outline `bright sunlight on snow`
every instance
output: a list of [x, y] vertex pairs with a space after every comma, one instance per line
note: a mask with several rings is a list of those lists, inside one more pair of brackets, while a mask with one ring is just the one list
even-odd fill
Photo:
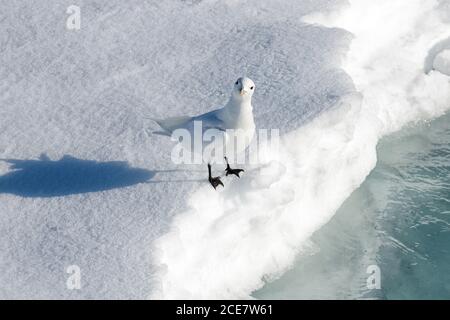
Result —
[[[25, 3], [3, 2], [0, 6], [0, 58], [3, 67], [0, 72], [0, 298], [89, 299], [170, 298], [231, 299], [246, 298], [290, 269], [314, 233], [327, 223], [352, 192], [359, 187], [377, 163], [376, 146], [381, 138], [411, 124], [441, 116], [450, 108], [450, 20], [448, 0], [334, 0], [244, 1], [156, 1], [77, 1], [81, 18], [79, 28], [67, 28], [68, 3], [30, 0]], [[252, 99], [255, 129], [279, 129], [281, 143], [277, 151], [268, 148], [263, 162], [245, 165], [241, 178], [224, 176], [224, 188], [213, 189], [208, 183], [208, 172], [205, 164], [175, 164], [170, 157], [176, 142], [154, 132], [159, 128], [152, 120], [184, 115], [199, 115], [226, 105], [235, 80], [246, 75], [256, 84]], [[79, 266], [82, 290], [67, 290], [68, 266]], [[215, 165], [214, 174], [223, 176], [224, 166]]]

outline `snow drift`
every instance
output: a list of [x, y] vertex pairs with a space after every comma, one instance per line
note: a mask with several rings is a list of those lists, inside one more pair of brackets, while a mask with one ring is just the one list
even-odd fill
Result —
[[251, 170], [239, 181], [230, 181], [224, 191], [216, 192], [207, 185], [194, 192], [188, 200], [189, 209], [174, 216], [169, 232], [156, 241], [154, 258], [159, 267], [153, 282], [154, 290], [150, 298], [250, 298], [252, 292], [287, 269], [312, 233], [325, 224], [351, 192], [360, 185], [376, 163], [376, 145], [381, 137], [397, 130], [408, 123], [432, 118], [443, 114], [450, 106], [450, 89], [448, 76], [433, 70], [426, 74], [423, 67], [431, 48], [450, 35], [448, 17], [441, 14], [442, 8], [448, 6], [448, 1], [388, 0], [374, 1], [352, 1], [342, 11], [310, 14], [303, 21], [345, 29], [355, 36], [343, 67], [353, 80], [357, 91], [346, 94], [334, 107], [298, 129], [284, 135], [281, 140], [282, 148], [273, 160]]

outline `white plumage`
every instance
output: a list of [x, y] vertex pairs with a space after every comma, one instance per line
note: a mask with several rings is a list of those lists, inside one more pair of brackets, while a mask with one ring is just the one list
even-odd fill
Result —
[[236, 156], [245, 150], [252, 140], [255, 133], [255, 126], [251, 101], [255, 86], [253, 81], [245, 77], [238, 79], [235, 83], [229, 100], [225, 106], [219, 109], [203, 114], [195, 116], [183, 116], [164, 119], [154, 119], [164, 131], [161, 133], [178, 138], [182, 137], [181, 142], [185, 149], [201, 155], [203, 162], [222, 162], [223, 156], [227, 156], [232, 162], [235, 162]]

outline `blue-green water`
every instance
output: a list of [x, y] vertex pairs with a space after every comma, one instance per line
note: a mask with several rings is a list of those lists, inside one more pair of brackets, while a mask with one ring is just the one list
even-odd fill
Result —
[[[417, 124], [383, 139], [378, 146], [378, 164], [366, 180], [345, 202], [330, 222], [312, 236], [310, 248], [300, 255], [292, 269], [280, 278], [254, 293], [255, 298], [282, 299], [347, 299], [351, 298], [406, 299], [450, 299], [450, 113], [430, 122]], [[380, 289], [367, 289], [367, 268], [371, 265], [378, 265], [380, 272]]]

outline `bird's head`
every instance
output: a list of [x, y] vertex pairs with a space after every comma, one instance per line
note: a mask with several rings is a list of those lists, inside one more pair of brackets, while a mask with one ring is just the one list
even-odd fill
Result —
[[250, 79], [246, 77], [240, 77], [235, 81], [233, 89], [232, 96], [236, 99], [242, 101], [246, 101], [246, 100], [250, 101], [252, 96], [255, 89], [255, 85], [253, 81]]

